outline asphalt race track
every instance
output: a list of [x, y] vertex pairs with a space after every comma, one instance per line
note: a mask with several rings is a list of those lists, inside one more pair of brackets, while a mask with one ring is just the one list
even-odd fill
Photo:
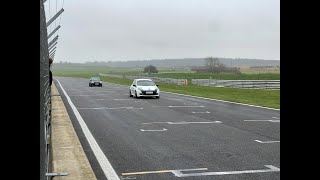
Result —
[[103, 87], [88, 87], [89, 79], [75, 78], [55, 77], [55, 83], [63, 99], [75, 129], [92, 167], [98, 179], [122, 179], [155, 180], [181, 179], [185, 180], [230, 179], [273, 179], [280, 179], [280, 111], [276, 110], [192, 97], [162, 92], [160, 99], [150, 98], [136, 99], [129, 96], [129, 87], [103, 82]]

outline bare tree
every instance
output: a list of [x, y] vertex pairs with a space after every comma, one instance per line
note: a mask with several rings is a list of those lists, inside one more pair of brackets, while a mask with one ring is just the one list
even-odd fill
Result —
[[216, 68], [216, 73], [220, 73], [226, 71], [226, 66], [224, 64], [220, 63], [219, 62]]
[[220, 63], [218, 58], [211, 57], [207, 57], [206, 59], [205, 57], [206, 66], [209, 70], [211, 73], [218, 73], [217, 70]]

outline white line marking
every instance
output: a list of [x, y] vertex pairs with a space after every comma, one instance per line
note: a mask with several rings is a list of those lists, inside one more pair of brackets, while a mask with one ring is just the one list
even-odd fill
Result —
[[99, 96], [108, 95], [106, 94], [97, 94], [93, 95], [69, 95], [73, 97], [74, 96]]
[[142, 131], [166, 131], [168, 130], [164, 128], [161, 130], [149, 130], [139, 129]]
[[110, 110], [115, 109], [144, 109], [142, 108], [127, 107], [119, 107], [115, 108], [107, 107], [100, 107], [96, 108], [76, 108], [79, 109], [92, 109], [96, 110], [103, 109], [112, 109]]
[[168, 100], [181, 101], [183, 101], [183, 99], [171, 98], [170, 99], [166, 99]]
[[120, 174], [124, 176], [133, 175], [137, 175], [152, 174], [156, 174], [167, 173], [171, 173], [169, 172], [173, 173], [173, 171], [189, 171], [204, 170], [209, 170], [206, 168], [198, 168], [196, 169], [190, 169], [174, 170], [165, 170], [151, 171], [135, 172], [126, 173], [122, 173]]
[[186, 105], [195, 105], [199, 103], [197, 103], [183, 103]]
[[87, 91], [84, 93], [104, 93], [113, 92], [115, 91]]
[[177, 170], [172, 173], [174, 173], [176, 177], [183, 177], [200, 176], [205, 176], [220, 175], [224, 175], [239, 174], [256, 173], [273, 172], [280, 172], [280, 168], [275, 167], [275, 166], [270, 165], [266, 165], [264, 166], [270, 169], [256, 170], [250, 170], [238, 171], [234, 171], [216, 172], [210, 172], [196, 173], [184, 174], [181, 172], [182, 170], [179, 171]]
[[280, 120], [243, 120], [246, 121], [264, 121], [275, 122], [279, 122], [280, 124]]
[[280, 143], [280, 141], [264, 141], [264, 142], [259, 140], [255, 140], [256, 142], [263, 143]]
[[133, 177], [129, 176], [128, 176], [126, 177], [121, 177], [121, 180], [132, 179], [136, 179], [136, 177], [132, 176]]
[[59, 148], [66, 149], [73, 148], [73, 146], [69, 146], [65, 147], [61, 147]]
[[281, 118], [275, 117], [271, 117], [275, 119], [279, 119]]
[[204, 112], [191, 112], [194, 113], [211, 113], [208, 111]]
[[70, 98], [67, 94], [58, 80], [57, 81], [59, 84], [62, 91], [66, 97], [68, 102], [70, 105], [77, 119], [86, 138], [98, 162], [106, 177], [111, 180], [120, 180], [120, 179], [113, 168], [109, 161], [101, 149], [93, 136], [87, 126], [80, 114], [73, 103], [72, 102]]
[[189, 169], [171, 170], [166, 170], [152, 171], [136, 172], [126, 173], [122, 173], [123, 176], [136, 175], [154, 174], [169, 173], [171, 172], [172, 173], [177, 177], [184, 177], [199, 176], [203, 176], [222, 175], [241, 174], [252, 173], [256, 173], [275, 172], [280, 172], [280, 168], [270, 165], [265, 165], [268, 169], [257, 170], [253, 170], [235, 171], [215, 172], [211, 172], [193, 173], [185, 174], [182, 172], [195, 171], [205, 171], [209, 169], [207, 168], [203, 168]]
[[151, 106], [154, 107], [205, 107], [203, 106]]
[[193, 169], [185, 169], [175, 170], [171, 170], [174, 171], [201, 171], [208, 170], [208, 168], [197, 168]]
[[158, 122], [144, 123], [141, 124], [168, 124], [172, 125], [185, 124], [203, 124], [218, 123], [223, 123], [220, 121], [206, 122], [188, 122], [183, 121], [179, 122]]
[[168, 124], [174, 124], [172, 125], [177, 124], [203, 124], [218, 123], [223, 123], [220, 121], [216, 121], [212, 122], [168, 122]]
[[195, 96], [182, 94], [169, 92], [165, 91], [162, 91], [162, 92], [170, 94], [185, 96], [190, 97], [201, 99], [211, 100], [213, 101], [224, 102], [234, 104], [243, 105], [253, 107], [255, 107], [267, 109], [280, 111], [280, 109], [271, 108], [262, 106], [253, 105], [241, 103], [233, 102], [229, 101], [221, 100], [210, 98], [199, 97]]
[[113, 100], [117, 101], [128, 100], [132, 100], [130, 99], [90, 99], [93, 100], [98, 100], [96, 101], [103, 100]]

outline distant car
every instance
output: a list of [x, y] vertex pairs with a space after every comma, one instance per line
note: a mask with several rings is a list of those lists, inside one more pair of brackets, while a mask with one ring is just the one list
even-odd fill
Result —
[[135, 98], [144, 97], [153, 97], [160, 98], [160, 91], [156, 84], [150, 79], [134, 79], [133, 83], [132, 84], [129, 89], [129, 96], [132, 97], [134, 96]]
[[89, 81], [89, 85], [90, 87], [94, 86], [98, 86], [102, 87], [102, 82], [100, 78], [98, 77], [91, 77]]

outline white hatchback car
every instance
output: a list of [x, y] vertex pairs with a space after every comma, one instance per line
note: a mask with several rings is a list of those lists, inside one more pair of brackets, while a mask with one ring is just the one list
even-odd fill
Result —
[[153, 97], [160, 98], [160, 91], [156, 84], [150, 79], [134, 79], [133, 83], [132, 84], [129, 89], [129, 96], [132, 97], [134, 96], [135, 98], [144, 97]]

